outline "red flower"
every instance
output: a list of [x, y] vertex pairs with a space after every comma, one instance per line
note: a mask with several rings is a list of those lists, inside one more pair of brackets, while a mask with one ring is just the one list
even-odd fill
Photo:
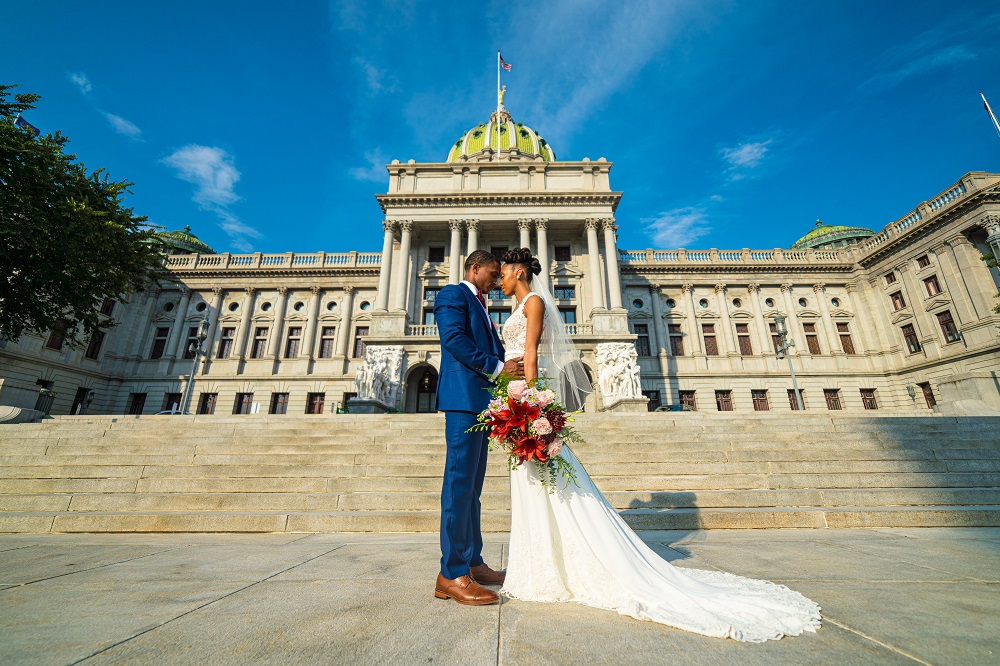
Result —
[[546, 452], [547, 443], [540, 438], [528, 436], [519, 441], [513, 451], [513, 455], [517, 456], [519, 464], [533, 459], [545, 464], [548, 460]]
[[558, 410], [550, 410], [546, 415], [553, 427], [553, 432], [557, 433], [565, 427], [566, 421], [566, 416], [564, 411]]

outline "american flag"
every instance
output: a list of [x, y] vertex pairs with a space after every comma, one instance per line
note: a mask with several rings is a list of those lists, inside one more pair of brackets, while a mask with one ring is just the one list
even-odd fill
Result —
[[498, 52], [499, 62], [501, 67], [506, 71], [510, 72], [511, 70], [511, 65], [504, 61], [498, 50]]

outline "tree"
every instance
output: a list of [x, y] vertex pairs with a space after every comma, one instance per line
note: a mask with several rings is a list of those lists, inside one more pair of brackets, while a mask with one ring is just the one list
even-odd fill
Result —
[[32, 109], [40, 97], [34, 94], [14, 94], [14, 102], [8, 101], [14, 86], [0, 85], [0, 333], [14, 341], [24, 334], [63, 330], [70, 345], [88, 338], [98, 329], [116, 324], [100, 315], [101, 304], [107, 299], [119, 299], [125, 294], [142, 291], [163, 274], [160, 246], [156, 231], [122, 202], [132, 183], [111, 180], [102, 168], [89, 173], [74, 155], [63, 151], [69, 139], [58, 132], [36, 137], [31, 128], [14, 125], [17, 114]]

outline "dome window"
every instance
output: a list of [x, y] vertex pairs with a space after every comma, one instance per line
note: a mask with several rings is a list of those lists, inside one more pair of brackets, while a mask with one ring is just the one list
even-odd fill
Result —
[[676, 305], [674, 299], [667, 299], [666, 304], [669, 308], [674, 308]]
[[360, 305], [360, 310], [365, 311], [369, 310], [371, 306], [371, 303], [367, 301], [363, 301]]
[[772, 298], [769, 298], [765, 299], [765, 305], [768, 307], [774, 307], [775, 303], [773, 299]]
[[523, 138], [527, 138], [530, 136], [527, 130], [521, 129], [520, 132], [520, 136]]
[[265, 312], [269, 311], [271, 308], [271, 303], [267, 302], [266, 302], [262, 304], [260, 309]]
[[735, 308], [740, 308], [742, 307], [742, 303], [741, 299], [737, 298], [736, 298], [734, 299], [733, 299], [732, 303]]
[[807, 299], [803, 298], [800, 298], [798, 302], [799, 306], [802, 307], [807, 307], [808, 303]]
[[838, 298], [835, 298], [831, 299], [831, 304], [835, 307], [839, 307], [841, 303], [839, 299]]
[[636, 309], [642, 309], [644, 305], [644, 302], [640, 299], [634, 299], [632, 302], [633, 307]]
[[231, 302], [227, 309], [231, 312], [236, 312], [239, 308], [239, 303], [235, 302]]
[[207, 309], [207, 305], [205, 302], [202, 302], [198, 303], [195, 309], [199, 312], [203, 312]]
[[707, 308], [708, 307], [708, 303], [707, 299], [702, 298], [704, 299], [700, 299], [699, 304], [699, 306], [703, 308]]
[[331, 301], [327, 304], [326, 309], [331, 312], [335, 310], [337, 306], [337, 304], [335, 301]]
[[175, 304], [171, 302], [167, 302], [163, 307], [164, 312], [171, 312], [175, 309]]
[[476, 130], [473, 134], [473, 138], [477, 138], [477, 139], [483, 136], [483, 132], [480, 130]]
[[300, 301], [293, 306], [293, 309], [297, 312], [302, 311], [304, 307], [304, 303]]

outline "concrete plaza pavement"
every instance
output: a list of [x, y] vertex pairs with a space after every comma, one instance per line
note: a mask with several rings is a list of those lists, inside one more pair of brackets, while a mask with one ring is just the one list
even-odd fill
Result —
[[[816, 633], [753, 645], [709, 638], [575, 604], [538, 604], [509, 600], [491, 607], [466, 607], [432, 597], [438, 554], [435, 534], [202, 534], [0, 535], [0, 661], [4, 664], [626, 664], [1000, 664], [1000, 528], [903, 528], [899, 529], [738, 530], [642, 532], [643, 539], [676, 566], [722, 570], [780, 582], [817, 601], [823, 608], [823, 627]], [[485, 555], [491, 566], [504, 566], [506, 536], [489, 535]]]

